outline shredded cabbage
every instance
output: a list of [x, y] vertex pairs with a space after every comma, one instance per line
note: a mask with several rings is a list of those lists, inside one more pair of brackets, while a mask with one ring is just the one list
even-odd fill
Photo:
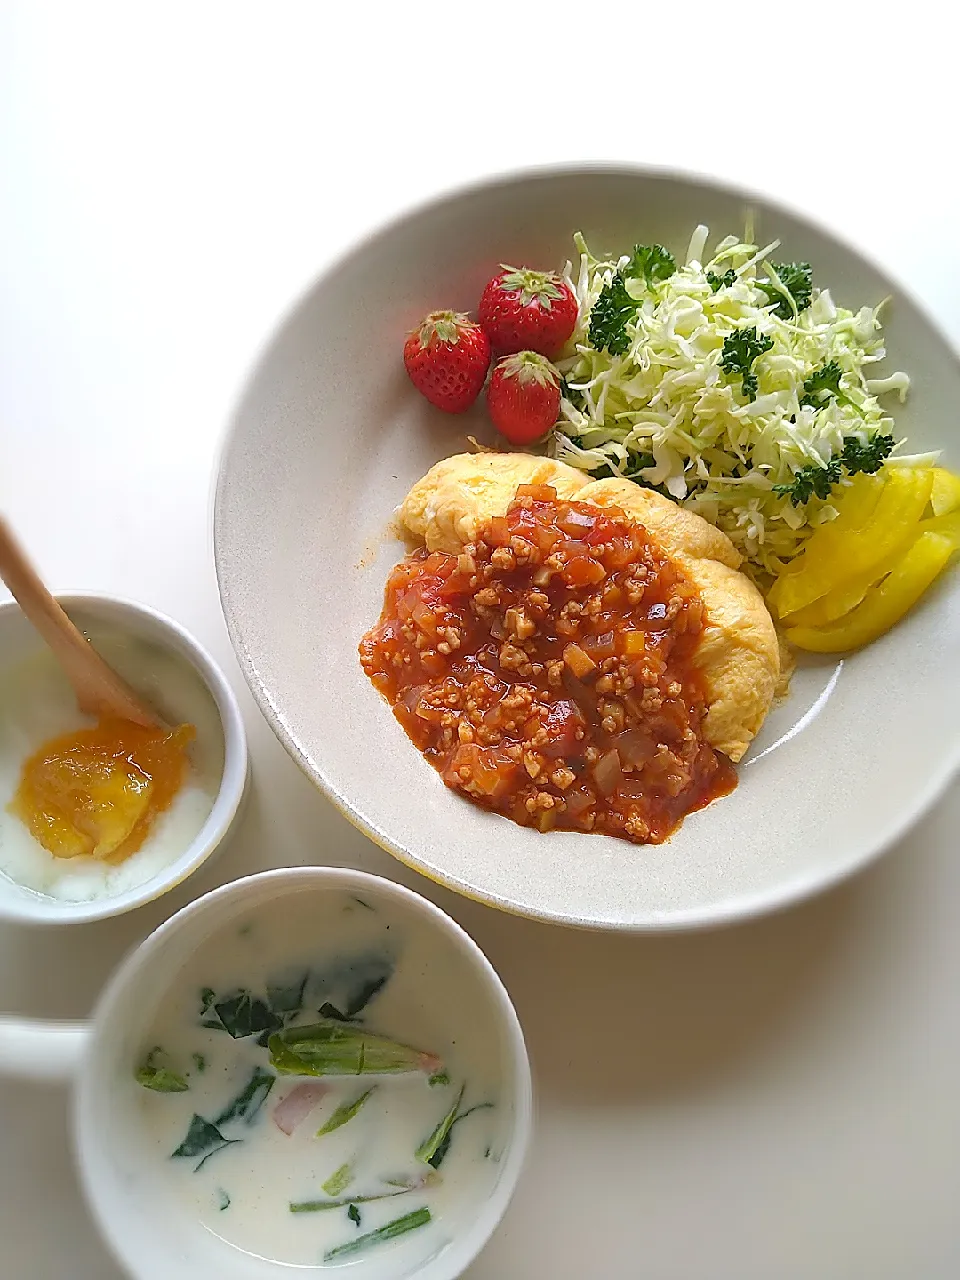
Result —
[[[592, 256], [579, 232], [573, 237], [580, 254], [577, 275], [568, 262], [564, 274], [580, 303], [577, 325], [567, 350], [575, 352], [557, 362], [566, 384], [551, 450], [557, 459], [597, 475], [622, 475], [657, 488], [727, 532], [748, 562], [746, 567], [764, 584], [798, 553], [813, 528], [837, 516], [830, 499], [850, 481], [841, 478], [827, 498], [812, 497], [796, 506], [773, 486], [790, 484], [804, 467], [826, 467], [851, 437], [866, 445], [879, 433], [893, 435], [893, 423], [877, 397], [895, 391], [903, 402], [910, 383], [905, 373], [869, 379], [866, 372], [885, 357], [880, 318], [883, 303], [854, 312], [836, 305], [827, 289], [813, 288], [809, 306], [798, 312], [767, 260], [780, 242], [761, 247], [728, 235], [703, 262], [708, 232], [702, 225], [693, 232], [685, 262], [666, 279], [650, 284], [627, 278], [626, 286], [639, 308], [625, 328], [630, 345], [622, 356], [594, 348], [589, 339], [590, 311], [603, 289], [630, 259], [600, 260]], [[747, 326], [773, 343], [753, 364], [759, 383], [755, 400], [745, 402], [740, 379], [726, 374], [720, 364], [725, 336]], [[833, 360], [843, 369], [842, 396], [817, 405], [801, 404], [804, 380]], [[786, 295], [790, 319], [780, 317], [776, 304]], [[717, 285], [717, 277], [733, 270], [733, 282]]]

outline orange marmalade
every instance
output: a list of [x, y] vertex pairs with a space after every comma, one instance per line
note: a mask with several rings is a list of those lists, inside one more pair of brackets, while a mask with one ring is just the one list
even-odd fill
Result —
[[559, 500], [550, 485], [521, 485], [506, 515], [488, 520], [459, 555], [418, 550], [395, 567], [388, 582], [380, 622], [360, 643], [362, 668], [389, 702], [405, 731], [451, 788], [523, 825], [604, 833], [640, 843], [663, 841], [686, 815], [736, 787], [734, 766], [704, 740], [701, 727], [706, 705], [701, 676], [693, 660], [704, 626], [703, 604], [693, 583], [621, 509]]
[[187, 750], [196, 733], [191, 725], [182, 725], [172, 731], [141, 726], [122, 720], [103, 720], [93, 727], [65, 734], [43, 745], [25, 764], [20, 783], [10, 807], [42, 846], [57, 858], [89, 857], [118, 863], [141, 847], [157, 817], [168, 809], [184, 781], [188, 767]]

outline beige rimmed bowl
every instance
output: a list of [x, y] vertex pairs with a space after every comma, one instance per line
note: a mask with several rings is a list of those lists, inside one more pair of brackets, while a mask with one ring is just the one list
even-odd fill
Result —
[[706, 222], [714, 238], [742, 228], [750, 211], [761, 243], [778, 236], [785, 260], [810, 260], [816, 280], [849, 306], [893, 298], [885, 317], [889, 368], [906, 368], [915, 382], [909, 399], [895, 414], [912, 450], [943, 448], [947, 464], [960, 465], [955, 439], [960, 363], [942, 334], [904, 290], [832, 234], [764, 199], [698, 178], [631, 168], [567, 168], [503, 177], [448, 195], [404, 216], [343, 257], [310, 288], [262, 353], [236, 411], [222, 457], [215, 511], [216, 561], [225, 616], [242, 669], [265, 715], [294, 758], [354, 823], [407, 864], [460, 892], [512, 912], [583, 927], [647, 931], [711, 925], [751, 916], [796, 901], [855, 872], [901, 835], [940, 794], [960, 764], [960, 573], [951, 569], [904, 622], [872, 646], [844, 660], [802, 660], [786, 702], [774, 710], [741, 768], [735, 793], [688, 817], [680, 831], [661, 846], [635, 846], [610, 838], [564, 832], [541, 835], [474, 807], [450, 790], [416, 751], [359, 667], [356, 644], [379, 615], [385, 578], [404, 548], [389, 531], [392, 514], [411, 484], [440, 458], [466, 447], [466, 436], [487, 433], [482, 403], [461, 418], [443, 415], [418, 396], [405, 376], [400, 355], [405, 332], [434, 307], [475, 308], [483, 285], [501, 261], [551, 267], [571, 256], [574, 229], [607, 252], [655, 240], [682, 254], [694, 226]]

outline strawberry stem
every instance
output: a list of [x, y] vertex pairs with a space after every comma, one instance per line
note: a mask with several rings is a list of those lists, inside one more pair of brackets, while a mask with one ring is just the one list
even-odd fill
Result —
[[559, 373], [546, 357], [534, 351], [522, 351], [503, 358], [498, 367], [505, 377], [517, 378], [522, 385], [536, 383], [541, 386], [559, 386]]
[[553, 301], [561, 298], [563, 294], [558, 277], [553, 273], [538, 271], [527, 268], [516, 268], [500, 264], [505, 273], [500, 282], [500, 289], [506, 292], [519, 292], [521, 296], [521, 304], [525, 306], [536, 300], [544, 310], [550, 310]]
[[435, 342], [456, 345], [460, 339], [462, 327], [471, 323], [466, 313], [457, 313], [450, 310], [440, 310], [429, 313], [419, 326], [419, 340], [421, 348], [426, 349]]

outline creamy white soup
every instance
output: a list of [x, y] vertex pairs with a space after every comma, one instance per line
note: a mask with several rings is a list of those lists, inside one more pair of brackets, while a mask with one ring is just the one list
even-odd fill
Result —
[[187, 1201], [207, 1229], [237, 1249], [284, 1263], [328, 1267], [351, 1261], [367, 1251], [406, 1247], [414, 1236], [439, 1251], [496, 1183], [513, 1101], [502, 1093], [502, 1049], [489, 999], [467, 962], [443, 937], [394, 904], [337, 891], [270, 902], [202, 946], [178, 972], [131, 1069], [140, 1083], [139, 1107], [152, 1151], [177, 1195]]

